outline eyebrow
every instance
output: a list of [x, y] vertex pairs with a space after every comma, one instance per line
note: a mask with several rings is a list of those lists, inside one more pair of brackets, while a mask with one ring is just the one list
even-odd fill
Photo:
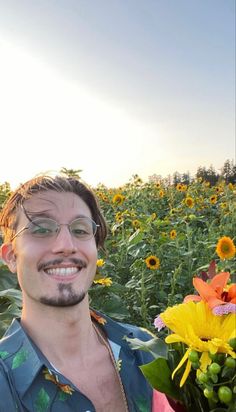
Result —
[[[55, 220], [55, 219], [52, 213], [45, 211], [39, 212], [41, 211], [33, 212], [26, 211], [28, 216], [31, 218], [43, 217], [53, 219], [51, 220]], [[81, 214], [79, 214], [75, 216], [71, 221], [75, 220], [79, 218], [88, 218], [92, 219], [92, 217], [87, 215]]]

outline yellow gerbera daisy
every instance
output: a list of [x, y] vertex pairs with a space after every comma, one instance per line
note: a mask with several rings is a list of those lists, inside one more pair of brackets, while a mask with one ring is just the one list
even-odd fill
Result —
[[150, 256], [145, 259], [145, 262], [148, 268], [152, 270], [158, 269], [160, 265], [160, 259], [153, 255]]
[[183, 386], [191, 370], [191, 363], [188, 358], [190, 351], [195, 350], [201, 353], [200, 362], [200, 369], [205, 372], [208, 366], [212, 361], [208, 353], [214, 354], [218, 352], [228, 354], [234, 358], [236, 357], [235, 353], [232, 349], [228, 342], [232, 338], [236, 337], [236, 331], [235, 326], [236, 318], [235, 314], [231, 313], [226, 316], [218, 316], [214, 315], [208, 305], [203, 301], [195, 303], [191, 301], [186, 303], [180, 304], [169, 308], [159, 316], [168, 328], [174, 333], [166, 337], [166, 343], [172, 343], [181, 342], [187, 345], [187, 349], [183, 357], [175, 369], [172, 374], [172, 380], [176, 372], [180, 369], [183, 364], [187, 361], [185, 370], [180, 382], [180, 387]]
[[216, 248], [216, 252], [218, 256], [219, 256], [221, 260], [226, 259], [232, 258], [234, 257], [236, 252], [236, 248], [233, 241], [230, 237], [223, 236], [223, 237], [219, 239]]

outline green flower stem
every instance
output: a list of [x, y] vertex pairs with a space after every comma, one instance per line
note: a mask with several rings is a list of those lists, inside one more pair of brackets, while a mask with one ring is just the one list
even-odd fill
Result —
[[146, 302], [146, 295], [145, 278], [144, 269], [142, 269], [141, 274], [141, 315], [143, 322], [144, 326], [147, 327], [148, 325], [147, 315], [148, 313]]

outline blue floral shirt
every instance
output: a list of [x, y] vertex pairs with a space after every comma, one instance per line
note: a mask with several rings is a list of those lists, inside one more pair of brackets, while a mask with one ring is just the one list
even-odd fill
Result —
[[[44, 356], [28, 336], [22, 327], [19, 320], [15, 319], [0, 342], [0, 412], [28, 411], [33, 412], [95, 412], [95, 408], [92, 402], [64, 376], [55, 369]], [[124, 337], [135, 337], [146, 341], [152, 337], [147, 331], [131, 325], [119, 323], [98, 312], [91, 311], [92, 318], [102, 329], [106, 335], [114, 356], [121, 379], [128, 404], [129, 412], [150, 412], [152, 408], [152, 390], [139, 369], [139, 365], [145, 364], [153, 360], [150, 354], [144, 351], [132, 350]]]

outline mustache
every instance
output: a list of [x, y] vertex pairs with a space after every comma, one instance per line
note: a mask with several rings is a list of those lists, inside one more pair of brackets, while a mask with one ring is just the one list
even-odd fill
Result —
[[63, 263], [71, 263], [77, 266], [84, 268], [87, 266], [85, 262], [83, 260], [75, 258], [71, 258], [64, 260], [66, 259], [61, 258], [57, 258], [46, 262], [39, 263], [37, 267], [38, 271], [44, 270], [45, 269], [51, 266], [55, 266], [59, 265]]

